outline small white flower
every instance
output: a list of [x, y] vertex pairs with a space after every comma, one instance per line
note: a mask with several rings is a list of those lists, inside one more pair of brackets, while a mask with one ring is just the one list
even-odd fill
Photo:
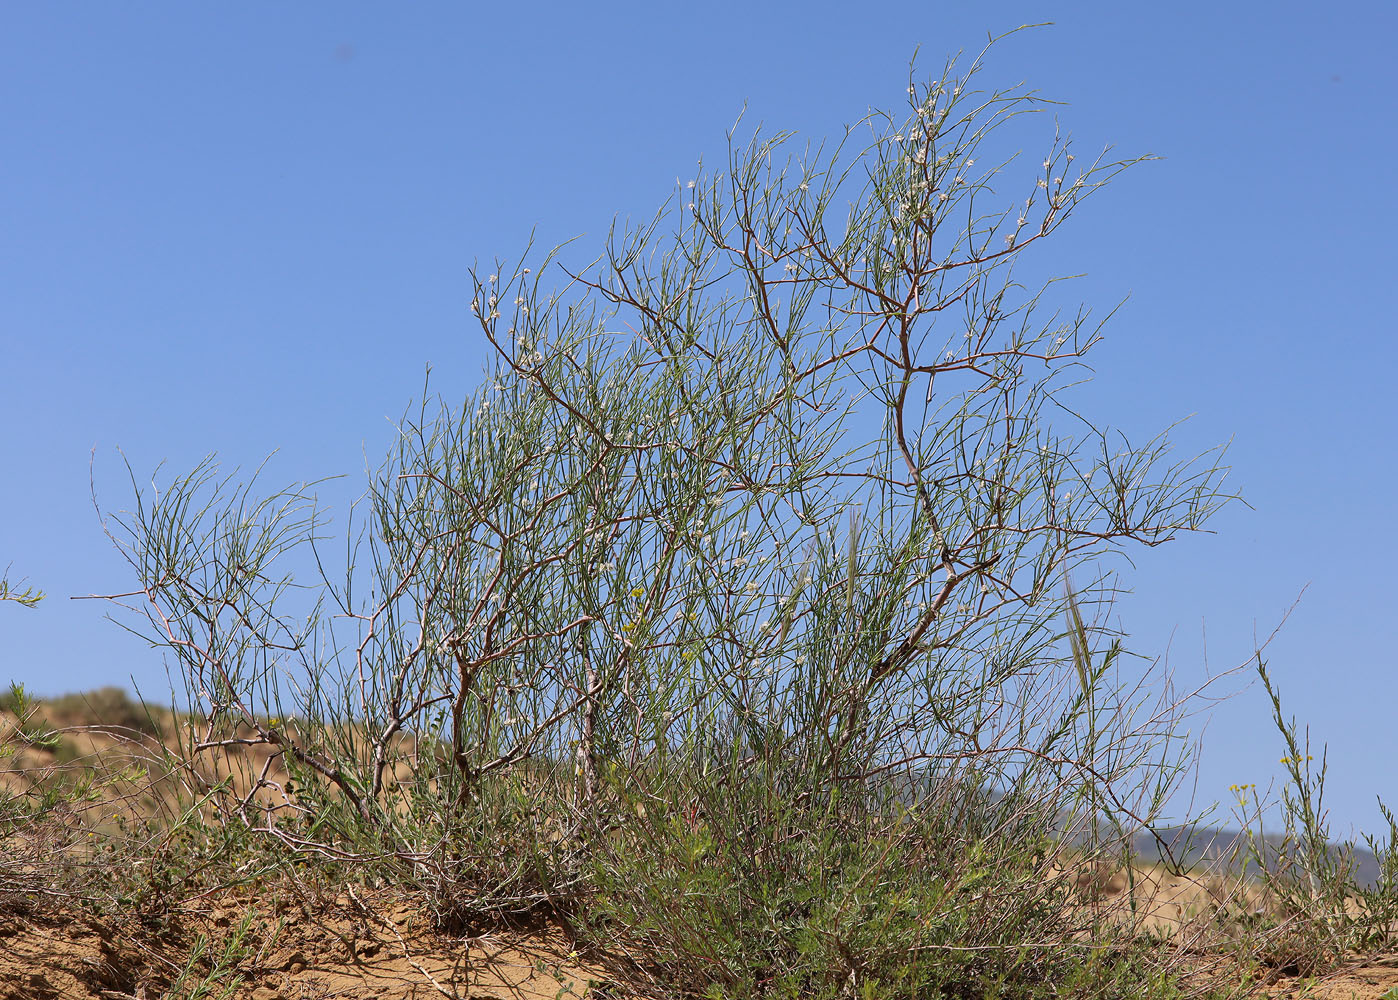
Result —
[[1043, 169], [1048, 170], [1051, 165], [1051, 160], [1046, 158], [1042, 163]]
[[749, 594], [753, 594], [757, 592], [759, 588], [758, 582], [750, 581], [745, 586], [745, 592]]

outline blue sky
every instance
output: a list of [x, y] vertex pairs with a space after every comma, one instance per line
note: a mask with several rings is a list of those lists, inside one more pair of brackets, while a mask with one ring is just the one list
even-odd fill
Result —
[[[1336, 833], [1379, 829], [1375, 795], [1398, 807], [1398, 630], [1389, 575], [1398, 558], [1392, 525], [1397, 420], [1391, 226], [1396, 209], [1398, 8], [1386, 4], [870, 4], [853, 20], [841, 4], [589, 4], [6, 5], [0, 24], [0, 565], [50, 594], [36, 610], [0, 605], [0, 675], [46, 694], [119, 682], [165, 691], [160, 657], [103, 619], [103, 607], [70, 596], [127, 590], [133, 580], [102, 534], [88, 496], [91, 453], [100, 497], [117, 507], [128, 497], [118, 447], [138, 471], [190, 469], [207, 453], [250, 467], [275, 449], [268, 482], [350, 474], [325, 495], [341, 507], [380, 459], [431, 361], [435, 391], [458, 396], [475, 385], [485, 355], [467, 319], [469, 265], [576, 235], [599, 240], [615, 214], [647, 216], [704, 157], [717, 162], [737, 113], [819, 140], [873, 107], [900, 103], [914, 46], [929, 77], [947, 55], [1024, 22], [1056, 20], [998, 46], [985, 80], [1028, 83], [1056, 101], [1077, 145], [1164, 156], [1127, 174], [1055, 236], [1064, 272], [1085, 273], [1076, 294], [1102, 310], [1131, 295], [1096, 355], [1090, 412], [1139, 435], [1194, 413], [1179, 435], [1182, 451], [1232, 439], [1233, 479], [1254, 509], [1236, 506], [1212, 522], [1217, 533], [1138, 553], [1118, 615], [1137, 651], [1167, 658], [1182, 688], [1241, 662], [1309, 587], [1267, 656], [1286, 703], [1330, 749], [1329, 804]], [[1228, 800], [1228, 785], [1279, 779], [1282, 748], [1256, 686], [1217, 709], [1204, 737], [1198, 801]]]

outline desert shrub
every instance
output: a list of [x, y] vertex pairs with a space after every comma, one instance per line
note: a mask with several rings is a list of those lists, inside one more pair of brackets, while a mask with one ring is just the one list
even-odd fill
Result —
[[[1130, 544], [1156, 545], [1198, 528], [1228, 499], [1216, 454], [1174, 464], [1165, 435], [1134, 445], [1068, 407], [1069, 386], [1102, 334], [1085, 309], [1063, 315], [1054, 278], [1029, 285], [1017, 274], [1085, 201], [1138, 159], [1079, 158], [1056, 130], [1041, 157], [1020, 165], [1006, 128], [1028, 125], [1042, 104], [1029, 90], [977, 91], [979, 60], [909, 84], [903, 107], [872, 113], [830, 148], [797, 149], [787, 132], [733, 139], [721, 170], [698, 173], [650, 223], [614, 229], [594, 264], [575, 268], [556, 250], [473, 272], [472, 314], [491, 358], [483, 386], [462, 403], [424, 401], [404, 417], [398, 441], [372, 483], [342, 581], [329, 578], [312, 483], [270, 493], [209, 461], [149, 492], [132, 471], [133, 506], [107, 521], [147, 597], [132, 626], [167, 651], [192, 718], [182, 753], [188, 761], [264, 746], [284, 760], [291, 780], [278, 786], [249, 763], [239, 783], [190, 775], [189, 794], [294, 858], [383, 870], [427, 893], [446, 921], [548, 911], [625, 953], [650, 955], [629, 972], [688, 995], [1026, 995], [1070, 980], [1106, 953], [1075, 949], [1047, 871], [1062, 831], [1089, 829], [1087, 865], [1158, 811], [1185, 761], [1172, 724], [1179, 708], [1123, 672], [1122, 646], [1090, 613], [1101, 588], [1068, 584]], [[293, 573], [309, 547], [322, 574], [309, 605]], [[1137, 982], [1128, 961], [1112, 981]]]
[[993, 982], [1013, 983], [1016, 991], [1055, 981], [1074, 963], [1061, 944], [1071, 934], [1066, 914], [1067, 884], [1048, 875], [1053, 851], [1047, 838], [1024, 838], [956, 826], [947, 812], [935, 812], [878, 828], [831, 823], [839, 804], [828, 801], [783, 814], [768, 812], [767, 825], [738, 831], [692, 814], [648, 814], [644, 835], [613, 850], [594, 852], [596, 896], [583, 913], [595, 936], [639, 943], [661, 974], [699, 994], [722, 996], [982, 996]]

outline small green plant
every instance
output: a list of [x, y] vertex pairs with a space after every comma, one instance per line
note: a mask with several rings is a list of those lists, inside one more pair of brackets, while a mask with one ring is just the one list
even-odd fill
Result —
[[1262, 809], [1253, 785], [1234, 786], [1244, 809], [1251, 791], [1254, 822], [1243, 822], [1247, 852], [1244, 867], [1255, 869], [1274, 910], [1267, 933], [1257, 935], [1257, 951], [1269, 964], [1292, 967], [1309, 974], [1329, 970], [1359, 954], [1374, 953], [1393, 945], [1398, 927], [1398, 866], [1395, 862], [1398, 834], [1391, 811], [1380, 801], [1379, 805], [1391, 828], [1386, 844], [1371, 835], [1366, 842], [1380, 862], [1380, 876], [1373, 886], [1360, 885], [1356, 879], [1352, 846], [1331, 844], [1324, 805], [1326, 754], [1322, 748], [1319, 763], [1311, 752], [1309, 731], [1301, 732], [1295, 718], [1283, 714], [1280, 695], [1259, 653], [1255, 666], [1271, 703], [1273, 725], [1282, 737], [1285, 753], [1279, 759], [1289, 778], [1282, 791], [1283, 836], [1279, 844], [1269, 843], [1261, 834]]
[[184, 964], [165, 993], [172, 1000], [228, 1000], [242, 995], [249, 971], [247, 967], [254, 956], [270, 947], [280, 929], [280, 923], [267, 940], [259, 942], [255, 940], [254, 927], [261, 922], [255, 910], [250, 907], [228, 935], [216, 944], [208, 934], [201, 933], [190, 948]]
[[[61, 737], [41, 714], [39, 702], [28, 693], [20, 683], [12, 682], [9, 691], [0, 696], [0, 709], [15, 715], [14, 734], [19, 744], [45, 750], [57, 750], [61, 744]], [[0, 749], [0, 753], [13, 753], [14, 746]]]
[[20, 584], [12, 585], [9, 580], [8, 567], [6, 573], [0, 577], [0, 602], [11, 601], [25, 607], [32, 608], [36, 607], [45, 597], [44, 593], [33, 588], [16, 589]]

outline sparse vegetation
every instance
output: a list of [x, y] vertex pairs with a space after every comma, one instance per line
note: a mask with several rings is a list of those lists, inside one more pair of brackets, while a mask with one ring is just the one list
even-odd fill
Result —
[[1331, 840], [1323, 806], [1326, 763], [1323, 749], [1317, 765], [1308, 734], [1299, 732], [1296, 720], [1284, 717], [1279, 693], [1259, 655], [1256, 668], [1272, 706], [1273, 720], [1287, 753], [1280, 759], [1291, 780], [1282, 792], [1283, 836], [1279, 844], [1262, 836], [1262, 806], [1253, 789], [1239, 798], [1240, 816], [1245, 836], [1239, 850], [1242, 863], [1256, 872], [1268, 905], [1254, 922], [1266, 929], [1258, 946], [1271, 963], [1309, 974], [1329, 969], [1355, 955], [1376, 955], [1393, 948], [1398, 939], [1398, 833], [1391, 813], [1380, 800], [1380, 809], [1389, 821], [1390, 833], [1386, 841], [1370, 835], [1365, 842], [1379, 861], [1379, 876], [1369, 885], [1356, 878], [1353, 845], [1336, 846]]
[[574, 269], [559, 250], [475, 272], [472, 313], [493, 358], [482, 387], [463, 404], [418, 405], [371, 487], [341, 578], [335, 579], [312, 483], [266, 492], [209, 462], [146, 491], [132, 472], [132, 507], [105, 520], [146, 602], [115, 596], [130, 628], [167, 653], [180, 711], [146, 708], [115, 688], [36, 703], [18, 686], [1, 703], [10, 768], [0, 805], [0, 912], [39, 921], [57, 905], [80, 908], [110, 936], [141, 943], [90, 985], [125, 995], [232, 997], [261, 975], [307, 967], [291, 937], [330, 927], [322, 943], [357, 967], [386, 941], [427, 989], [466, 996], [466, 970], [431, 965], [385, 909], [407, 900], [439, 930], [469, 937], [549, 926], [568, 944], [537, 964], [564, 995], [684, 997], [1220, 997], [1245, 995], [1280, 969], [1315, 975], [1392, 944], [1398, 906], [1391, 839], [1378, 887], [1361, 887], [1328, 849], [1318, 774], [1258, 659], [1295, 779], [1283, 802], [1295, 847], [1274, 856], [1256, 839], [1256, 883], [1217, 882], [1166, 917], [1158, 893], [1174, 873], [1132, 857], [1134, 835], [1152, 826], [1190, 761], [1179, 723], [1193, 705], [1171, 697], [1104, 624], [1108, 559], [1200, 529], [1230, 498], [1218, 453], [1173, 463], [1165, 434], [1137, 446], [1070, 409], [1071, 387], [1102, 330], [1081, 308], [1064, 318], [1057, 278], [1025, 283], [1036, 253], [1088, 198], [1141, 158], [1079, 157], [1061, 132], [1025, 165], [1005, 132], [1044, 107], [1029, 90], [977, 91], [980, 60], [909, 82], [905, 108], [872, 114], [830, 147], [796, 149], [787, 133], [733, 138], [723, 170], [696, 175], [648, 225], [614, 230], [596, 262]]

